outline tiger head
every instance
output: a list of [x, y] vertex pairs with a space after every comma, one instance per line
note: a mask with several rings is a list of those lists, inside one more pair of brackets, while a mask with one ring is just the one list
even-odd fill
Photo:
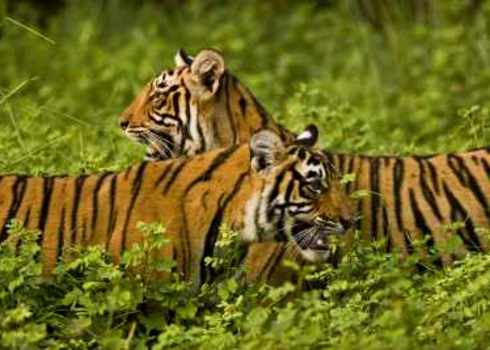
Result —
[[271, 129], [279, 134], [283, 131], [285, 138], [287, 133], [270, 118], [247, 88], [226, 70], [222, 55], [213, 49], [203, 49], [193, 58], [180, 49], [175, 57], [176, 67], [162, 72], [149, 82], [120, 117], [120, 126], [128, 137], [147, 146], [147, 160], [159, 160], [173, 158], [183, 155], [193, 155], [216, 148], [247, 142], [256, 131], [262, 129]]
[[296, 243], [301, 250], [303, 257], [310, 261], [326, 261], [333, 258], [330, 241], [332, 236], [344, 236], [353, 225], [354, 215], [352, 201], [343, 189], [337, 171], [326, 158], [323, 152], [313, 147], [317, 140], [318, 133], [316, 127], [310, 126], [287, 147], [275, 133], [265, 130], [254, 135], [250, 141], [252, 162], [252, 169], [264, 178], [262, 191], [248, 202], [245, 212], [244, 239], [255, 240], [255, 232], [263, 230], [274, 233], [278, 241], [288, 240]]

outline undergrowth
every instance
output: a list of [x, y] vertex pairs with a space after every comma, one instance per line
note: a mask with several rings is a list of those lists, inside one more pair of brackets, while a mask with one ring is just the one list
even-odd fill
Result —
[[486, 348], [490, 334], [490, 256], [474, 255], [463, 260], [447, 271], [416, 272], [419, 259], [399, 260], [396, 255], [381, 253], [380, 244], [358, 244], [344, 258], [337, 268], [326, 266], [315, 271], [297, 271], [323, 287], [307, 290], [288, 282], [278, 287], [250, 284], [233, 268], [229, 268], [229, 259], [233, 259], [234, 249], [225, 250], [213, 267], [222, 266], [222, 276], [198, 289], [181, 280], [173, 270], [173, 262], [153, 254], [167, 243], [161, 225], [140, 225], [145, 241], [125, 253], [122, 266], [115, 266], [100, 247], [77, 249], [76, 258], [60, 264], [49, 278], [43, 277], [36, 232], [25, 230], [15, 222], [10, 229], [9, 239], [0, 245], [0, 346], [4, 348], [36, 348], [40, 347], [80, 349], [99, 348], [141, 348], [170, 349], [206, 348], [223, 349], [288, 348], [293, 349], [333, 347], [346, 349], [413, 348]]
[[[456, 151], [490, 144], [490, 42], [489, 35], [490, 3], [484, 2], [471, 20], [462, 15], [466, 1], [451, 0], [435, 3], [429, 21], [390, 23], [385, 31], [377, 31], [361, 18], [354, 1], [158, 1], [137, 2], [117, 0], [95, 1], [73, 0], [57, 13], [40, 22], [38, 13], [21, 0], [9, 14], [0, 0], [0, 169], [1, 173], [49, 174], [74, 174], [121, 169], [142, 159], [144, 149], [126, 139], [117, 128], [117, 118], [143, 85], [159, 70], [173, 66], [173, 55], [180, 46], [193, 53], [204, 47], [221, 48], [231, 71], [256, 94], [273, 116], [296, 131], [313, 121], [320, 127], [322, 144], [330, 150], [375, 154], [421, 154]], [[116, 267], [99, 247], [70, 253], [77, 258], [61, 262], [50, 279], [43, 278], [36, 234], [12, 224], [10, 238], [0, 246], [0, 348], [114, 349], [119, 348], [245, 348], [417, 349], [422, 348], [461, 349], [488, 348], [489, 330], [490, 256], [473, 254], [446, 271], [429, 268], [419, 273], [420, 262], [415, 259], [401, 263], [395, 255], [386, 255], [378, 244], [357, 244], [336, 269], [326, 266], [318, 271], [297, 271], [305, 279], [317, 287], [306, 291], [291, 282], [278, 287], [245, 283], [243, 270], [232, 264], [236, 250], [232, 232], [225, 233], [219, 254], [206, 262], [220, 277], [196, 290], [174, 274], [174, 263], [147, 253], [165, 244], [163, 227], [142, 225], [147, 241], [127, 254], [122, 265]]]

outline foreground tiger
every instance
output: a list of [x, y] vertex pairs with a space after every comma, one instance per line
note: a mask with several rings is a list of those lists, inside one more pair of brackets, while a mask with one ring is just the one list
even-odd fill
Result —
[[3, 176], [0, 181], [0, 242], [6, 238], [8, 221], [14, 218], [23, 221], [26, 227], [41, 230], [42, 261], [46, 271], [50, 271], [62, 255], [64, 247], [76, 245], [102, 245], [110, 252], [116, 264], [120, 261], [121, 253], [142, 238], [136, 227], [137, 222], [164, 222], [171, 244], [163, 248], [162, 255], [175, 258], [180, 274], [186, 279], [199, 284], [206, 279], [205, 257], [212, 255], [220, 224], [225, 223], [241, 233], [240, 239], [244, 242], [271, 240], [292, 240], [308, 260], [323, 260], [328, 258], [328, 235], [343, 234], [351, 223], [352, 213], [348, 200], [341, 190], [335, 172], [326, 165], [323, 154], [310, 147], [317, 141], [310, 132], [298, 138], [298, 143], [286, 147], [274, 133], [262, 130], [252, 138], [250, 143], [212, 151], [192, 158], [140, 163], [121, 173], [110, 173], [73, 177], [47, 177]]
[[[414, 249], [413, 240], [425, 238], [426, 246], [421, 253], [426, 255], [430, 251], [439, 250], [437, 264], [447, 265], [469, 251], [488, 251], [488, 239], [478, 232], [477, 227], [489, 228], [490, 215], [489, 203], [490, 183], [490, 147], [460, 153], [405, 157], [387, 156], [372, 156], [325, 153], [330, 162], [342, 173], [356, 173], [355, 181], [347, 186], [348, 193], [361, 189], [367, 190], [372, 194], [359, 202], [358, 210], [363, 219], [361, 225], [363, 236], [368, 239], [385, 238], [388, 250], [397, 249], [403, 254], [410, 254]], [[174, 157], [184, 154], [194, 154], [219, 146], [243, 143], [257, 130], [268, 129], [274, 132], [287, 142], [294, 138], [294, 134], [283, 128], [270, 117], [256, 99], [225, 67], [222, 56], [214, 50], [203, 50], [193, 59], [180, 50], [176, 57], [177, 68], [163, 72], [150, 82], [124, 113], [121, 119], [121, 126], [130, 137], [148, 145], [148, 158], [155, 159]], [[272, 275], [280, 279], [280, 272], [276, 272], [283, 258], [296, 255], [293, 249], [287, 249], [283, 246], [271, 244], [253, 248], [246, 259], [252, 275], [268, 279]], [[456, 235], [461, 238], [463, 245], [453, 252], [447, 252], [445, 247], [454, 232], [447, 229], [448, 224], [456, 221], [463, 222], [463, 227], [456, 230]]]

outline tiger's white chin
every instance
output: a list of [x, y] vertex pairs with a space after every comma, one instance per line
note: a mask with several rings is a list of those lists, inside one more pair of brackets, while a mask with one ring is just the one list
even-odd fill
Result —
[[301, 249], [300, 247], [302, 257], [307, 261], [310, 262], [315, 263], [326, 262], [330, 260], [332, 256], [332, 254], [330, 250], [321, 250], [306, 248], [308, 249]]

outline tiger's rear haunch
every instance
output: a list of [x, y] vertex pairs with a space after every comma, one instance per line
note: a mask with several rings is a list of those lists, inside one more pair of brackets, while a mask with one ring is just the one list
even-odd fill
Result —
[[176, 68], [162, 72], [145, 86], [143, 90], [123, 113], [120, 119], [120, 125], [126, 135], [136, 141], [147, 145], [147, 160], [159, 160], [177, 157], [181, 155], [192, 155], [216, 148], [238, 144], [247, 143], [257, 130], [268, 129], [279, 135], [284, 142], [289, 143], [294, 140], [294, 135], [288, 132], [270, 118], [256, 99], [225, 67], [223, 59], [219, 53], [213, 50], [202, 50], [194, 59], [181, 50], [175, 55]]
[[195, 157], [157, 162], [143, 162], [121, 173], [110, 173], [72, 177], [47, 177], [3, 176], [0, 180], [0, 241], [6, 240], [8, 221], [14, 218], [23, 222], [27, 228], [38, 229], [42, 232], [38, 242], [42, 247], [42, 261], [46, 272], [51, 271], [63, 254], [64, 248], [76, 245], [102, 245], [108, 250], [116, 263], [119, 263], [122, 252], [143, 239], [136, 227], [137, 222], [162, 222], [171, 244], [162, 248], [162, 254], [176, 260], [179, 273], [186, 279], [199, 284], [206, 280], [207, 274], [204, 258], [212, 255], [220, 224], [225, 222], [233, 229], [238, 231], [242, 242], [249, 242], [270, 240], [289, 241], [300, 248], [306, 259], [323, 260], [329, 258], [328, 241], [330, 235], [343, 234], [351, 223], [352, 214], [348, 200], [339, 189], [338, 179], [333, 169], [325, 165], [322, 153], [310, 148], [315, 141], [312, 137], [300, 139], [297, 144], [286, 147], [277, 135], [269, 131], [262, 131], [251, 139], [250, 144], [215, 150]]
[[[387, 240], [387, 250], [398, 249], [404, 254], [410, 254], [414, 248], [413, 239], [426, 238], [425, 255], [431, 250], [439, 250], [439, 262], [446, 265], [467, 251], [488, 251], [487, 239], [477, 232], [479, 227], [489, 228], [490, 159], [488, 147], [473, 151], [424, 157], [415, 156], [411, 157], [348, 155], [324, 152], [341, 174], [356, 173], [356, 181], [347, 185], [347, 194], [360, 189], [367, 190], [372, 195], [359, 200], [358, 211], [362, 218], [362, 230], [364, 238], [372, 240], [382, 238]], [[275, 132], [284, 140], [294, 139], [294, 134], [281, 127], [269, 116], [247, 89], [238, 83], [225, 85], [225, 81], [238, 81], [224, 69], [210, 70], [212, 78], [203, 81], [213, 81], [213, 91], [232, 91], [207, 100], [207, 107], [195, 111], [192, 118], [207, 125], [206, 136], [194, 137], [194, 145], [204, 145], [206, 151], [217, 145], [234, 144], [245, 141], [246, 136], [264, 128]], [[283, 272], [275, 273], [283, 259], [297, 255], [295, 249], [277, 245], [273, 247], [252, 247], [246, 260], [254, 275], [264, 275], [266, 280], [270, 275], [279, 275]], [[194, 61], [182, 52], [178, 52], [179, 67], [184, 67], [188, 73], [198, 61], [207, 61], [207, 67], [224, 67], [223, 58], [215, 52], [209, 54], [207, 49], [198, 54]], [[443, 253], [451, 235], [446, 224], [459, 220], [465, 225], [455, 233], [465, 244], [453, 254]], [[136, 103], [150, 105], [152, 99], [139, 96], [128, 110], [133, 121], [149, 122], [148, 115], [133, 107]], [[191, 128], [181, 107], [175, 115], [187, 128]], [[173, 81], [172, 89], [179, 90], [185, 79]], [[204, 150], [190, 146], [190, 155]], [[129, 116], [126, 111], [123, 121]], [[160, 77], [167, 77], [165, 71]], [[200, 124], [193, 120], [194, 125]]]

